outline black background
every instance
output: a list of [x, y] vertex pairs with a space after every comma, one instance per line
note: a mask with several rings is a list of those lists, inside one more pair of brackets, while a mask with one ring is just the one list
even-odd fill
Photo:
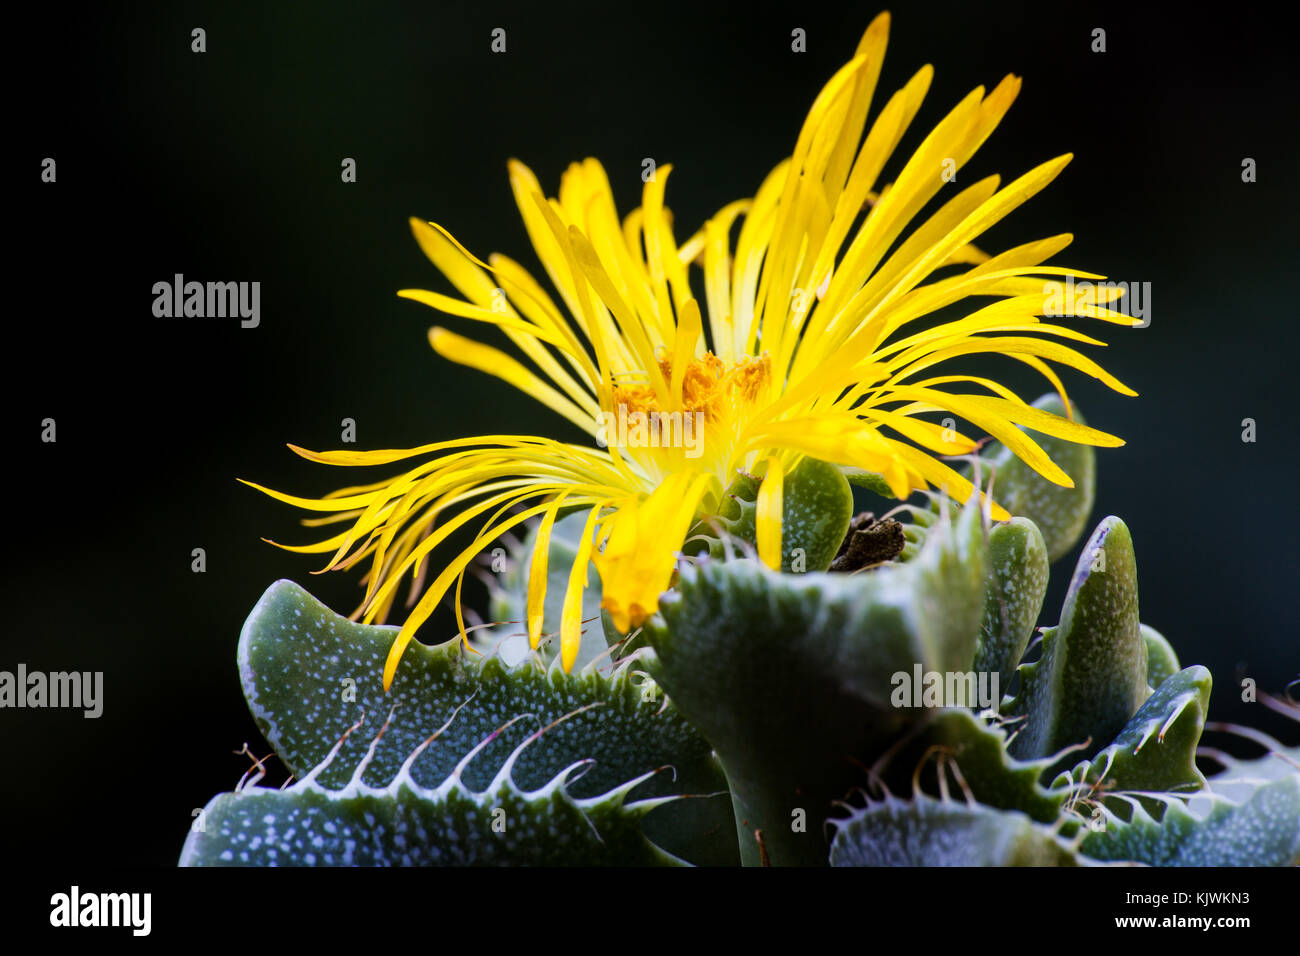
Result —
[[[236, 483], [237, 475], [302, 494], [323, 493], [356, 477], [299, 460], [283, 444], [337, 448], [342, 417], [356, 419], [359, 448], [403, 447], [453, 437], [502, 432], [580, 438], [566, 423], [492, 379], [438, 359], [424, 339], [434, 321], [477, 333], [393, 294], [399, 287], [447, 288], [409, 235], [408, 215], [437, 220], [480, 257], [494, 250], [533, 262], [506, 180], [506, 158], [525, 160], [553, 195], [566, 163], [592, 154], [606, 165], [622, 212], [638, 204], [642, 158], [675, 164], [668, 194], [681, 237], [756, 184], [789, 150], [815, 92], [850, 55], [877, 6], [847, 3], [566, 5], [475, 2], [402, 6], [341, 3], [120, 5], [72, 16], [53, 6], [12, 14], [11, 61], [29, 64], [9, 85], [10, 262], [4, 391], [8, 480], [0, 669], [105, 671], [105, 715], [95, 721], [67, 711], [0, 711], [1, 839], [13, 856], [98, 864], [173, 865], [195, 809], [236, 783], [248, 760], [231, 754], [245, 741], [267, 752], [243, 704], [233, 657], [241, 622], [269, 583], [290, 576], [343, 612], [357, 600], [356, 575], [309, 576], [319, 565], [261, 543], [259, 536], [306, 541], [292, 511]], [[1100, 451], [1096, 519], [1119, 513], [1132, 529], [1141, 572], [1142, 617], [1215, 675], [1214, 716], [1267, 725], [1261, 708], [1240, 703], [1232, 686], [1240, 664], [1265, 688], [1280, 689], [1300, 667], [1294, 618], [1296, 531], [1294, 412], [1284, 396], [1295, 381], [1296, 88], [1289, 29], [1268, 8], [1236, 3], [1210, 15], [1106, 5], [897, 3], [877, 106], [927, 61], [937, 77], [898, 159], [970, 89], [1015, 71], [1026, 79], [1018, 103], [961, 177], [1015, 176], [1064, 151], [1077, 157], [1055, 184], [981, 239], [989, 250], [1068, 230], [1077, 240], [1056, 261], [1154, 287], [1149, 329], [1098, 328], [1110, 347], [1096, 357], [1142, 396], [1126, 399], [1075, 373], [1066, 382], [1093, 424], [1128, 439], [1126, 448]], [[262, 282], [262, 324], [153, 318], [151, 287], [178, 272], [194, 279]], [[1042, 623], [1054, 623], [1074, 554], [1057, 564]], [[357, 159], [358, 183], [340, 183], [341, 158]], [[508, 53], [489, 52], [492, 28], [506, 28]], [[58, 183], [40, 183], [40, 161], [57, 159]], [[57, 419], [58, 443], [39, 441], [43, 418]], [[207, 30], [207, 53], [191, 53], [191, 28]], [[807, 53], [790, 52], [792, 28], [807, 30]], [[207, 549], [207, 573], [190, 572], [194, 547]], [[1090, 52], [1093, 28], [1107, 29], [1107, 52]], [[1242, 183], [1242, 158], [1257, 160], [1258, 182]], [[1257, 420], [1258, 442], [1241, 442], [1244, 417]], [[425, 639], [449, 633], [448, 619], [436, 618]]]

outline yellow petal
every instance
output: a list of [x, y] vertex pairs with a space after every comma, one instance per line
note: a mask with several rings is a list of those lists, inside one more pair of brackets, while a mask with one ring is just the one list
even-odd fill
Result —
[[537, 531], [531, 558], [526, 609], [528, 639], [531, 648], [536, 649], [539, 645], [544, 616], [550, 540], [557, 514], [565, 495], [557, 496], [545, 513]]
[[767, 471], [758, 493], [756, 507], [756, 538], [760, 558], [769, 568], [780, 571], [782, 560], [783, 470], [779, 457], [772, 456], [767, 459]]
[[566, 673], [571, 671], [580, 649], [583, 597], [587, 584], [587, 575], [595, 528], [601, 507], [594, 507], [589, 514], [582, 533], [576, 558], [571, 571], [564, 599], [561, 618], [561, 664]]
[[499, 350], [435, 326], [429, 329], [428, 338], [433, 349], [448, 360], [494, 375], [528, 395], [590, 434], [595, 434], [596, 424], [591, 415], [583, 411], [568, 398], [515, 360]]

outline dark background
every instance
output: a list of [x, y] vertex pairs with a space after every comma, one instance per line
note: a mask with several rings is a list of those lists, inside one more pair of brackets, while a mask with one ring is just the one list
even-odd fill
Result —
[[[727, 201], [749, 194], [789, 149], [818, 88], [849, 58], [877, 5], [813, 2], [728, 6], [698, 3], [577, 7], [479, 2], [402, 6], [343, 3], [124, 5], [74, 16], [55, 7], [12, 14], [11, 51], [29, 66], [9, 84], [10, 269], [4, 386], [8, 480], [1, 669], [105, 671], [105, 715], [92, 722], [71, 711], [0, 711], [1, 854], [99, 864], [173, 865], [195, 809], [236, 783], [248, 760], [231, 754], [245, 742], [266, 753], [240, 692], [233, 656], [242, 620], [271, 581], [290, 576], [345, 613], [358, 597], [355, 574], [308, 576], [320, 563], [270, 548], [258, 536], [307, 541], [292, 510], [235, 483], [238, 475], [304, 495], [325, 492], [356, 477], [297, 459], [283, 445], [338, 448], [341, 418], [358, 421], [358, 448], [400, 447], [493, 431], [579, 438], [568, 424], [492, 379], [438, 359], [424, 337], [434, 321], [478, 333], [393, 294], [399, 287], [447, 288], [408, 234], [408, 215], [437, 220], [480, 257], [494, 250], [534, 262], [506, 182], [506, 158], [522, 158], [552, 195], [569, 160], [600, 157], [624, 213], [639, 202], [642, 157], [675, 163], [668, 195], [682, 239]], [[1019, 102], [960, 178], [1002, 173], [1005, 181], [1066, 150], [1077, 158], [1054, 184], [979, 241], [992, 251], [1068, 229], [1077, 239], [1056, 261], [1154, 287], [1150, 329], [1099, 328], [1110, 349], [1088, 351], [1142, 395], [1126, 399], [1075, 373], [1065, 379], [1092, 424], [1129, 439], [1126, 448], [1100, 451], [1096, 514], [1120, 514], [1131, 527], [1140, 564], [1142, 617], [1215, 675], [1214, 716], [1268, 725], [1260, 707], [1241, 704], [1232, 685], [1239, 668], [1278, 691], [1300, 668], [1293, 608], [1297, 522], [1294, 413], [1283, 396], [1295, 382], [1296, 89], [1289, 30], [1268, 9], [1237, 3], [1209, 16], [1104, 5], [898, 3], [876, 107], [927, 61], [937, 77], [898, 159], [970, 89], [1015, 71], [1026, 79]], [[193, 279], [262, 282], [262, 324], [153, 318], [151, 286], [180, 272]], [[1074, 554], [1057, 564], [1042, 623], [1054, 623]], [[358, 183], [340, 183], [342, 157], [358, 160]], [[38, 181], [45, 156], [58, 160], [56, 185]], [[506, 28], [508, 53], [490, 53], [490, 31]], [[207, 53], [190, 52], [192, 27], [207, 29]], [[807, 53], [790, 52], [791, 28], [807, 30]], [[58, 443], [39, 441], [44, 417], [57, 419]], [[1107, 29], [1107, 53], [1090, 52], [1092, 28]], [[1242, 158], [1258, 161], [1258, 183], [1242, 184]], [[192, 548], [206, 548], [207, 573], [190, 572]], [[1241, 442], [1244, 417], [1257, 420], [1258, 442]], [[1012, 374], [1008, 383], [1036, 395], [1043, 387]], [[425, 639], [449, 633], [438, 617]]]

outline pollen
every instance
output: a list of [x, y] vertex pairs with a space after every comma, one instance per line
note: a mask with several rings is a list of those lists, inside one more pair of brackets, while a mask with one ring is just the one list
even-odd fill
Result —
[[[663, 408], [653, 388], [645, 385], [613, 386], [612, 393], [614, 406], [624, 405], [629, 413], [638, 412], [650, 413], [679, 411], [692, 413], [702, 412], [707, 423], [714, 425], [730, 417], [736, 410], [758, 403], [771, 379], [771, 361], [767, 353], [755, 357], [747, 356], [729, 365], [709, 350], [700, 358], [691, 360], [682, 373], [680, 405], [675, 408]], [[673, 381], [672, 360], [661, 356], [657, 364], [665, 380]]]

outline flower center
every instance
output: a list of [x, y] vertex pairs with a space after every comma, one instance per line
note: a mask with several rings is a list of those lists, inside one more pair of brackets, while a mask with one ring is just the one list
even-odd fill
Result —
[[[737, 413], [757, 400], [770, 379], [770, 358], [765, 354], [759, 357], [746, 357], [729, 366], [711, 352], [706, 352], [703, 357], [689, 362], [682, 374], [680, 403], [674, 408], [663, 408], [651, 386], [643, 385], [613, 386], [612, 393], [614, 407], [624, 406], [628, 413], [641, 412], [646, 414], [672, 412], [703, 413], [705, 422], [712, 427], [723, 425], [736, 418]], [[657, 361], [665, 381], [672, 381], [672, 361], [665, 356]]]

